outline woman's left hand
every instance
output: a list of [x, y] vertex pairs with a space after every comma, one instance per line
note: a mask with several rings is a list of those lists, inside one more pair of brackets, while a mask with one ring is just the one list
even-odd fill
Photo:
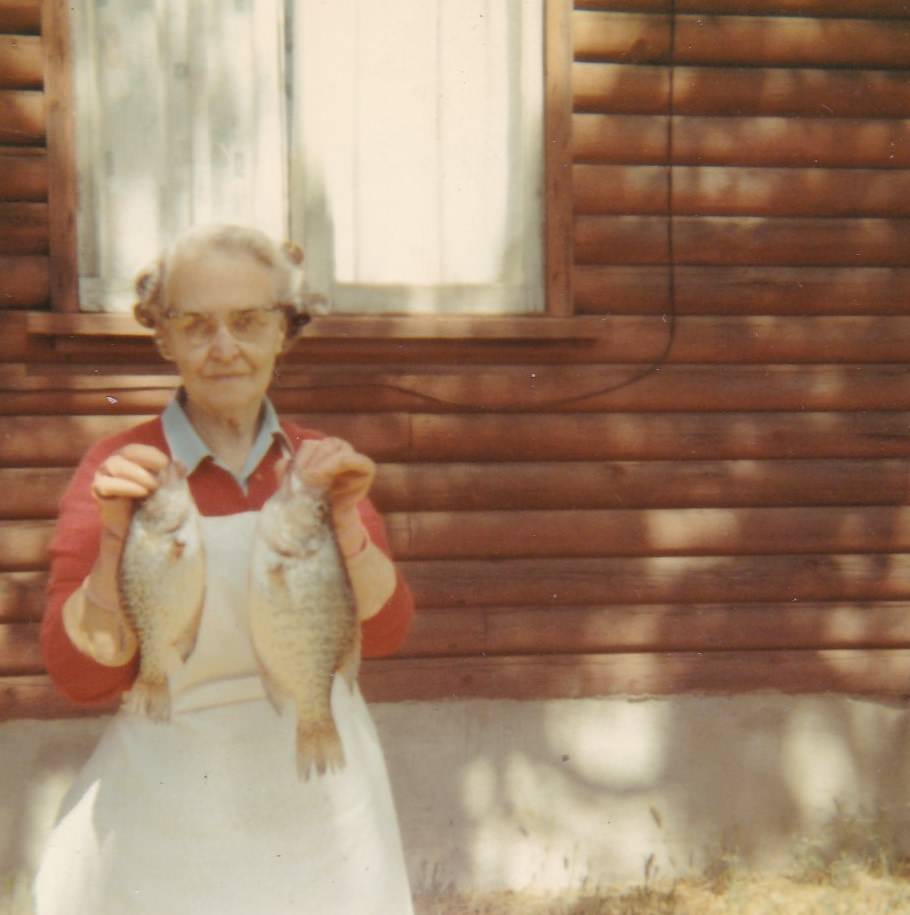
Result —
[[326, 488], [330, 498], [337, 537], [343, 554], [350, 556], [362, 549], [366, 541], [366, 533], [361, 522], [357, 506], [367, 495], [375, 476], [375, 464], [371, 459], [355, 450], [348, 442], [337, 438], [330, 437], [322, 439], [303, 441], [294, 458], [294, 470], [304, 481]]

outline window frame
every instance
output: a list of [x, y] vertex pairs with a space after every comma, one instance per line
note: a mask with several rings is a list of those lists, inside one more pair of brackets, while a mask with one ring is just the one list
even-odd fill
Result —
[[[313, 335], [396, 336], [552, 336], [570, 332], [548, 324], [553, 320], [573, 316], [571, 281], [572, 267], [572, 172], [571, 139], [572, 105], [571, 74], [572, 55], [571, 0], [544, 0], [544, 204], [543, 214], [544, 312], [505, 316], [417, 315], [407, 318], [366, 314], [316, 319], [312, 328]], [[44, 44], [47, 151], [49, 174], [48, 203], [49, 233], [50, 313], [68, 318], [60, 321], [36, 318], [30, 322], [38, 333], [48, 333], [55, 325], [72, 333], [133, 335], [141, 333], [131, 316], [94, 314], [81, 311], [78, 289], [78, 263], [76, 229], [77, 188], [74, 101], [74, 84], [70, 64], [71, 22], [66, 0], [42, 0], [42, 39]]]

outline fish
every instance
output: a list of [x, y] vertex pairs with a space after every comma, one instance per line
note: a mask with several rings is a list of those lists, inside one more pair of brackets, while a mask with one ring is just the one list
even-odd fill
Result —
[[174, 460], [158, 473], [158, 487], [135, 507], [126, 535], [118, 571], [121, 606], [137, 635], [140, 648], [138, 676], [123, 700], [123, 709], [158, 721], [169, 721], [171, 716], [171, 699], [168, 678], [192, 653], [197, 637], [204, 599], [206, 570], [200, 515], [189, 489], [186, 466]]
[[308, 780], [313, 769], [320, 775], [341, 770], [346, 764], [343, 746], [330, 703], [335, 674], [341, 674], [353, 694], [360, 666], [361, 636], [354, 595], [333, 529], [331, 506], [326, 488], [304, 481], [291, 465], [285, 471], [277, 489], [262, 508], [253, 540], [250, 564], [250, 627], [252, 642], [267, 697], [280, 714], [290, 701], [296, 708], [296, 766], [299, 779]]

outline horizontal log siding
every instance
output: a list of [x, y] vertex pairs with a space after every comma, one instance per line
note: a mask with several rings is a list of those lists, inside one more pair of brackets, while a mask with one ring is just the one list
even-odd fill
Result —
[[[882, 298], [881, 270], [906, 268], [910, 134], [910, 11], [903, 2], [825, 4], [766, 0], [688, 0], [673, 5], [662, 0], [575, 3], [573, 85], [574, 301], [578, 314], [612, 314], [679, 309], [679, 313], [874, 313], [901, 308], [900, 285], [892, 286], [893, 306]], [[826, 266], [839, 271], [833, 303], [818, 279]], [[668, 300], [671, 251], [676, 271], [678, 301]], [[742, 289], [743, 267], [751, 270], [761, 285]]]
[[36, 34], [40, 33], [41, 15], [41, 0], [0, 0], [0, 33], [9, 34]]
[[[540, 325], [537, 338], [517, 324], [363, 320], [355, 337], [340, 319], [318, 320], [280, 367], [273, 395], [281, 413], [350, 439], [378, 460], [375, 497], [420, 610], [401, 657], [366, 663], [362, 683], [371, 699], [520, 698], [764, 689], [904, 695], [910, 678], [910, 426], [910, 267], [906, 224], [910, 151], [906, 0], [677, 0], [676, 68], [669, 78], [667, 0], [585, 1], [569, 16], [578, 48], [572, 70], [571, 175], [571, 289], [577, 317]], [[44, 675], [37, 639], [56, 504], [78, 458], [94, 440], [161, 411], [176, 380], [146, 338], [98, 316], [61, 320], [11, 309], [42, 307], [49, 279], [42, 89], [22, 62], [0, 87], [0, 106], [19, 100], [18, 121], [32, 132], [0, 140], [0, 243], [0, 330], [0, 664], [0, 716], [72, 715]], [[0, 0], [0, 31], [39, 40], [38, 4]], [[668, 200], [673, 204], [674, 298], [670, 300]]]
[[[444, 374], [422, 378], [409, 423], [410, 460], [384, 463], [376, 486], [416, 591], [427, 609], [416, 625], [409, 648], [435, 658], [367, 670], [378, 693], [395, 695], [409, 676], [421, 676], [432, 695], [558, 695], [717, 688], [718, 682], [902, 693], [907, 667], [906, 554], [899, 527], [908, 490], [899, 384], [879, 383], [863, 408], [860, 374], [878, 345], [869, 331], [907, 314], [906, 205], [910, 159], [910, 12], [903, 0], [677, 0], [673, 35], [666, 0], [575, 2], [572, 147], [574, 303], [579, 314], [611, 316], [586, 353], [592, 365], [553, 369], [545, 360], [488, 378], [462, 368], [458, 382]], [[444, 403], [471, 390], [492, 416], [464, 416]], [[376, 385], [377, 407], [404, 408], [406, 396]], [[515, 416], [510, 397], [537, 416]], [[847, 344], [851, 321], [864, 336]], [[586, 360], [563, 350], [562, 361]]]
[[50, 299], [50, 275], [48, 261], [48, 171], [45, 145], [46, 123], [44, 88], [45, 49], [40, 35], [41, 4], [36, 0], [0, 0], [0, 309], [46, 308]]
[[[910, 479], [910, 406], [903, 382], [910, 341], [904, 318], [782, 318], [785, 334], [753, 316], [733, 335], [734, 319], [696, 318], [701, 329], [724, 327], [740, 348], [733, 363], [678, 362], [624, 386], [631, 372], [647, 369], [601, 338], [582, 346], [551, 342], [560, 363], [509, 363], [510, 342], [451, 341], [446, 359], [416, 358], [426, 341], [323, 341], [322, 362], [312, 362], [306, 341], [283, 363], [273, 394], [281, 412], [351, 439], [380, 460], [375, 496], [388, 521], [391, 541], [417, 597], [420, 613], [401, 658], [367, 664], [363, 682], [370, 697], [390, 699], [483, 695], [536, 696], [770, 688], [899, 693], [909, 669]], [[37, 639], [53, 516], [74, 462], [92, 440], [160, 411], [175, 381], [145, 339], [129, 344], [142, 357], [131, 362], [121, 344], [71, 337], [64, 357], [48, 355], [53, 338], [23, 335], [20, 355], [0, 370], [4, 435], [0, 441], [0, 487], [9, 494], [0, 523], [0, 670], [4, 674], [0, 709], [10, 714], [55, 715], [69, 713], [43, 677]], [[843, 322], [842, 361], [801, 364], [765, 351], [760, 363], [744, 364], [757, 329], [789, 340], [785, 351], [806, 357]], [[107, 370], [84, 364], [78, 348], [87, 344], [115, 350]], [[892, 362], [865, 362], [860, 330], [887, 345]], [[636, 318], [604, 320], [604, 336], [636, 339]], [[570, 401], [574, 394], [612, 387], [585, 402]]]

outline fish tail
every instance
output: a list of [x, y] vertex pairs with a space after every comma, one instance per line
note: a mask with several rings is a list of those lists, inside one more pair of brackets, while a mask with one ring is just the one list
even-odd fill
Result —
[[305, 781], [309, 778], [311, 769], [315, 767], [319, 775], [340, 770], [345, 766], [345, 756], [339, 733], [333, 719], [329, 716], [316, 721], [300, 721], [297, 727], [297, 766], [298, 776]]
[[352, 693], [355, 691], [361, 660], [361, 637], [360, 626], [356, 625], [354, 629], [354, 634], [349, 647], [339, 664], [338, 671], [348, 685]]
[[171, 708], [169, 687], [166, 679], [158, 680], [146, 680], [138, 679], [124, 697], [123, 706], [125, 711], [134, 714], [142, 715], [156, 721], [169, 721], [171, 716]]

